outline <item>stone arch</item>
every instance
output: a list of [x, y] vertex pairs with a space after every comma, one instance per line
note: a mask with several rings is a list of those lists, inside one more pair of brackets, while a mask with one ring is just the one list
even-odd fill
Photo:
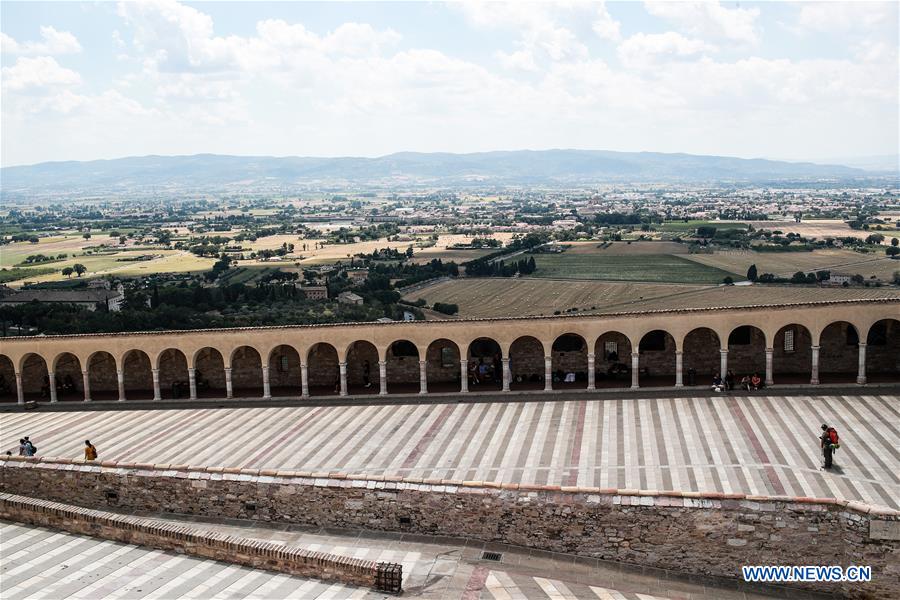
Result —
[[[22, 357], [20, 372], [22, 380], [22, 384], [25, 400], [49, 400], [49, 372], [46, 360], [41, 355], [34, 353], [29, 353]], [[72, 392], [73, 399], [81, 400], [84, 397], [80, 395], [81, 383], [80, 376], [78, 383], [79, 387]]]
[[419, 365], [420, 354], [418, 347], [413, 342], [404, 339], [395, 341], [388, 347], [385, 355], [386, 365], [387, 387], [388, 393], [418, 393], [420, 388]]
[[855, 325], [846, 321], [835, 321], [823, 328], [819, 336], [819, 378], [821, 383], [840, 383], [853, 382], [857, 380], [859, 361], [859, 332]]
[[595, 362], [596, 387], [631, 387], [631, 367], [632, 343], [628, 336], [618, 331], [608, 331], [598, 337], [594, 344]]
[[358, 340], [351, 343], [346, 349], [346, 365], [348, 394], [374, 394], [379, 392], [380, 386], [380, 378], [379, 351], [374, 344], [366, 340]]
[[500, 389], [502, 385], [502, 348], [496, 340], [488, 337], [480, 337], [471, 341], [467, 349], [469, 388], [470, 392], [480, 389]]
[[310, 395], [320, 396], [338, 394], [340, 390], [339, 356], [335, 347], [327, 342], [320, 342], [312, 345], [307, 353], [308, 378]]
[[805, 384], [810, 382], [812, 377], [812, 335], [809, 329], [803, 325], [795, 323], [791, 323], [780, 328], [773, 337], [773, 355], [772, 364], [773, 380], [778, 383], [790, 383]]
[[900, 381], [900, 319], [883, 319], [873, 324], [868, 330], [866, 338], [866, 373], [867, 381], [874, 382], [895, 382]]
[[231, 354], [230, 361], [233, 392], [235, 397], [261, 397], [263, 393], [262, 357], [259, 351], [251, 346], [244, 345], [235, 348]]
[[[55, 377], [55, 383], [57, 390], [57, 401], [81, 401], [85, 399], [83, 389], [84, 383], [81, 362], [77, 356], [68, 352], [62, 352], [53, 359], [52, 367]], [[49, 386], [46, 393], [42, 392], [41, 396], [49, 395]], [[23, 383], [25, 377], [23, 370]]]
[[664, 330], [656, 329], [644, 334], [638, 344], [639, 352], [639, 377], [638, 381], [640, 386], [653, 387], [674, 386], [675, 382], [676, 356], [676, 341], [670, 333]]
[[268, 357], [270, 387], [272, 396], [299, 396], [302, 390], [301, 385], [301, 361], [299, 352], [291, 345], [282, 344], [273, 348]]
[[767, 342], [765, 334], [760, 328], [752, 325], [740, 325], [730, 330], [728, 338], [728, 368], [735, 373], [738, 382], [746, 375], [758, 374], [762, 380], [766, 378], [766, 354]]
[[223, 355], [218, 349], [211, 347], [205, 347], [200, 349], [194, 354], [193, 361], [195, 372], [195, 383], [198, 397], [226, 397], [226, 386], [225, 363]]
[[[556, 338], [551, 347], [551, 358], [552, 388], [557, 389], [583, 389], [587, 387], [588, 352], [588, 346], [586, 341], [581, 335], [573, 333], [565, 333]], [[572, 378], [572, 381], [565, 381]]]
[[118, 374], [116, 361], [113, 355], [105, 351], [98, 351], [91, 354], [86, 361], [87, 369], [89, 376], [90, 396], [92, 400], [118, 400]]
[[152, 364], [148, 354], [142, 350], [132, 349], [125, 353], [122, 358], [122, 365], [125, 394], [127, 399], [153, 399], [153, 391]]
[[457, 343], [445, 338], [441, 338], [431, 342], [428, 346], [426, 352], [426, 373], [428, 385], [428, 391], [442, 393], [461, 391], [460, 351]]
[[15, 372], [15, 366], [11, 359], [5, 355], [0, 355], [0, 403], [5, 402], [18, 402]]
[[709, 327], [699, 327], [692, 330], [685, 335], [682, 342], [683, 376], [684, 385], [692, 386], [694, 385], [709, 386], [716, 374], [719, 374], [721, 367], [721, 341], [717, 332]]
[[544, 389], [545, 375], [545, 352], [542, 342], [534, 336], [526, 335], [518, 338], [511, 343], [509, 348], [510, 390]]
[[187, 358], [181, 350], [174, 348], [169, 348], [161, 351], [157, 358], [157, 367], [159, 371], [159, 384], [162, 398], [189, 398], [190, 394], [189, 386], [188, 363]]

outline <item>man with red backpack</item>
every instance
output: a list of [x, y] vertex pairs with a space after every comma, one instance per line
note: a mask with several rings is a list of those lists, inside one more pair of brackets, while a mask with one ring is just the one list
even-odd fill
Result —
[[833, 461], [832, 459], [834, 451], [841, 446], [838, 434], [835, 428], [831, 427], [826, 424], [822, 424], [821, 428], [823, 432], [820, 438], [820, 445], [822, 449], [824, 458], [824, 469], [831, 469]]

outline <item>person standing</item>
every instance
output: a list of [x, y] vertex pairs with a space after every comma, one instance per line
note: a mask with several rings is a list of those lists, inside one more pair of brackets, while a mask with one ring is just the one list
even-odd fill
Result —
[[832, 468], [833, 462], [833, 453], [835, 449], [839, 447], [839, 438], [836, 429], [825, 424], [822, 424], [821, 428], [823, 433], [820, 437], [820, 446], [823, 452], [824, 464], [824, 468], [828, 469]]
[[96, 460], [98, 455], [95, 446], [93, 446], [89, 440], [85, 440], [84, 457], [85, 461], [91, 461]]
[[368, 360], [365, 360], [363, 366], [363, 379], [364, 387], [367, 389], [371, 387], [371, 380], [370, 375], [371, 369], [370, 364]]

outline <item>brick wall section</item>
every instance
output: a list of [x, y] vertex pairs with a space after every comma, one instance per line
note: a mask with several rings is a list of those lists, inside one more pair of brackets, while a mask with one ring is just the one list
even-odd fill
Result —
[[156, 511], [279, 522], [466, 537], [674, 570], [679, 572], [732, 578], [739, 577], [741, 565], [870, 565], [874, 570], [871, 584], [807, 584], [808, 588], [859, 598], [900, 598], [900, 512], [841, 500], [585, 488], [357, 476], [344, 474], [116, 463], [85, 464], [79, 460], [9, 458], [0, 463], [0, 490], [94, 507], [106, 505], [106, 491], [116, 491], [120, 507], [136, 511]]
[[377, 562], [283, 546], [277, 543], [254, 540], [203, 530], [195, 526], [124, 515], [11, 494], [1, 493], [0, 498], [0, 518], [7, 520], [120, 542], [159, 549], [298, 576], [315, 578], [354, 586], [376, 587], [376, 576], [379, 566]]

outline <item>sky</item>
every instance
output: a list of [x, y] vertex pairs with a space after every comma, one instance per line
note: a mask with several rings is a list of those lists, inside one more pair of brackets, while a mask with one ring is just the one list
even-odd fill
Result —
[[673, 152], [798, 160], [897, 154], [898, 150], [898, 3], [782, 2], [366, 2], [178, 2], [171, 0], [77, 3], [9, 2], [0, 3], [2, 74], [0, 78], [0, 164], [7, 166], [59, 160], [87, 160], [139, 155], [204, 153], [287, 156], [376, 156], [403, 151], [444, 152], [563, 148]]

